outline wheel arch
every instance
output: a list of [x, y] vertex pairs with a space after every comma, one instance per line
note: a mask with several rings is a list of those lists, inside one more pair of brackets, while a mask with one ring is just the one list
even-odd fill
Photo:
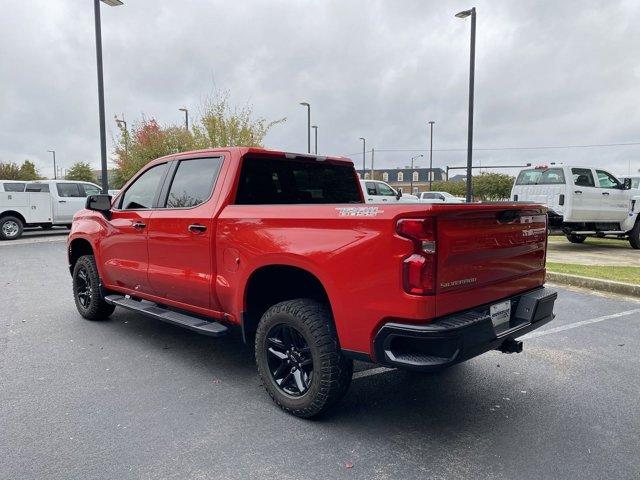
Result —
[[242, 317], [241, 321], [243, 337], [246, 343], [252, 337], [262, 316], [267, 309], [277, 303], [298, 298], [310, 298], [326, 304], [332, 313], [333, 320], [333, 311], [329, 295], [325, 286], [317, 275], [304, 268], [286, 264], [273, 264], [259, 267], [250, 274], [244, 288]]
[[1, 218], [10, 217], [15, 217], [19, 219], [23, 224], [24, 227], [27, 223], [25, 217], [20, 213], [16, 211], [12, 210], [7, 210], [0, 213], [0, 220]]
[[80, 237], [74, 239], [69, 243], [68, 250], [68, 254], [69, 270], [72, 275], [74, 268], [77, 261], [81, 256], [88, 255], [94, 255], [94, 250], [92, 245], [87, 239]]

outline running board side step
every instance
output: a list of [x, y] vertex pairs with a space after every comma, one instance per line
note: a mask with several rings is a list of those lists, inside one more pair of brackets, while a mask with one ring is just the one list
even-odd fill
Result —
[[109, 304], [125, 308], [168, 323], [189, 329], [198, 333], [210, 336], [217, 337], [225, 335], [228, 331], [227, 327], [215, 321], [206, 321], [201, 318], [177, 312], [163, 308], [152, 302], [143, 300], [139, 301], [133, 299], [129, 297], [118, 295], [109, 295], [105, 297], [105, 301]]

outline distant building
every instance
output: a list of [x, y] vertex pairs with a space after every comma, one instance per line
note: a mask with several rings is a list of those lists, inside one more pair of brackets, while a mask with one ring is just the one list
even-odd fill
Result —
[[[406, 193], [418, 193], [429, 189], [429, 178], [433, 183], [445, 180], [445, 173], [443, 169], [437, 168], [432, 169], [416, 167], [415, 169], [407, 168], [374, 169], [374, 179], [383, 181], [395, 188], [401, 190]], [[371, 179], [371, 171], [366, 169], [364, 179]], [[360, 169], [357, 174], [362, 178], [362, 170]], [[413, 192], [410, 191], [413, 186]]]
[[449, 181], [456, 182], [466, 182], [467, 176], [458, 174], [449, 178]]

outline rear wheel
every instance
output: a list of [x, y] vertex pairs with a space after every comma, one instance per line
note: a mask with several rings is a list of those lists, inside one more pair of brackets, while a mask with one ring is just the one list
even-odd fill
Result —
[[5, 240], [13, 240], [18, 238], [22, 235], [23, 231], [23, 223], [19, 218], [11, 216], [7, 216], [0, 219], [0, 239]]
[[633, 228], [629, 234], [629, 242], [632, 248], [635, 249], [640, 249], [640, 217], [636, 222]]
[[582, 243], [586, 240], [587, 236], [586, 235], [572, 234], [567, 234], [566, 237], [569, 242], [578, 244]]
[[346, 394], [351, 381], [353, 362], [342, 355], [329, 308], [325, 304], [309, 299], [299, 299], [279, 303], [269, 309], [263, 316], [257, 329], [255, 343], [255, 352], [259, 375], [267, 391], [277, 405], [287, 412], [302, 418], [309, 418], [326, 411]]
[[96, 265], [94, 255], [86, 255], [79, 258], [74, 267], [73, 274], [73, 291], [75, 303], [78, 311], [85, 319], [92, 320], [99, 320], [108, 318], [114, 312], [115, 306], [106, 303], [102, 295], [100, 286], [101, 284]]

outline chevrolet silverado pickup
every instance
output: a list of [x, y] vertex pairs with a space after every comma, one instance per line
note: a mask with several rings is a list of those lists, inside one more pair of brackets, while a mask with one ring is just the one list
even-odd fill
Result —
[[515, 203], [471, 204], [366, 204], [353, 163], [345, 158], [294, 154], [263, 149], [234, 147], [176, 154], [151, 161], [114, 197], [96, 194], [87, 198], [86, 207], [75, 215], [68, 243], [68, 260], [76, 306], [81, 316], [90, 320], [107, 319], [117, 306], [209, 336], [220, 336], [237, 327], [245, 341], [254, 344], [257, 369], [268, 394], [283, 410], [303, 418], [324, 412], [344, 396], [350, 384], [354, 360], [425, 372], [436, 371], [494, 349], [509, 353], [522, 351], [520, 336], [552, 320], [556, 292], [544, 287], [547, 232], [546, 208], [536, 204]]

